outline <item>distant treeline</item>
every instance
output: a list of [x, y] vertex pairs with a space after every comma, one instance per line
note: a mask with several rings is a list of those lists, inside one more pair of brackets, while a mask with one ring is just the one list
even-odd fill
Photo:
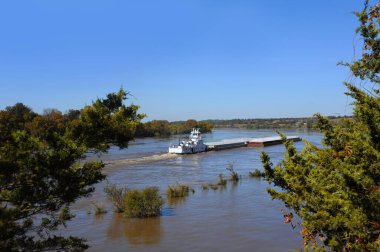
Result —
[[189, 120], [185, 121], [170, 122], [166, 120], [156, 120], [138, 124], [136, 131], [136, 137], [144, 137], [163, 136], [167, 136], [179, 134], [186, 134], [190, 133], [192, 128], [199, 128], [202, 133], [206, 133], [210, 132], [213, 128], [213, 124], [209, 122], [199, 122], [190, 118]]
[[[300, 118], [279, 118], [257, 119], [249, 119], [211, 120], [196, 121], [192, 119], [185, 121], [178, 121], [170, 122], [166, 120], [156, 120], [139, 124], [136, 129], [136, 137], [171, 136], [169, 135], [184, 134], [189, 134], [192, 128], [200, 128], [201, 133], [208, 133], [214, 128], [229, 128], [252, 129], [282, 129], [286, 128], [293, 129], [316, 129], [316, 125], [317, 121], [316, 118], [310, 117], [304, 117]], [[353, 118], [350, 116], [328, 116], [332, 124], [337, 123], [345, 118]]]
[[[232, 128], [253, 129], [257, 129], [280, 128], [299, 128], [314, 129], [317, 122], [316, 118], [310, 117], [302, 117], [300, 118], [279, 118], [257, 119], [241, 119], [219, 120], [206, 120], [201, 122], [207, 122], [213, 124], [215, 128]], [[349, 116], [329, 116], [330, 122], [336, 123], [345, 118], [353, 118]]]

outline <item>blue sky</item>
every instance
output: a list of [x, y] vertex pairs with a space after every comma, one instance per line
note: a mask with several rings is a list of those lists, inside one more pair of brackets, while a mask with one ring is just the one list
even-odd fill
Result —
[[181, 120], [192, 118], [199, 120], [211, 119], [290, 117], [311, 116], [317, 112], [327, 115], [338, 115], [351, 114], [350, 100], [344, 95], [345, 88], [342, 83], [349, 78], [348, 69], [336, 65], [338, 61], [351, 61], [354, 55], [353, 45], [360, 44], [360, 37], [353, 32], [358, 23], [352, 11], [362, 9], [363, 1], [331, 0], [309, 1], [293, 0], [257, 1], [245, 0], [225, 1], [221, 0], [155, 1], [115, 1], [75, 0], [55, 1], [47, 0], [0, 1], [0, 110], [19, 101], [40, 112], [45, 108], [56, 108], [63, 111], [73, 108], [77, 109], [110, 92], [116, 91], [122, 86], [133, 94], [132, 102], [141, 106], [141, 111], [148, 115], [148, 120], [158, 119]]

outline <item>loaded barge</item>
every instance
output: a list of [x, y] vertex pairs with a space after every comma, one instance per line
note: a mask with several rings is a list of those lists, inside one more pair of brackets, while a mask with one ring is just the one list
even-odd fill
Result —
[[[207, 150], [221, 150], [234, 148], [245, 147], [263, 147], [280, 144], [283, 142], [280, 136], [275, 136], [271, 137], [251, 138], [249, 138], [229, 139], [216, 142], [209, 142], [204, 144], [207, 146]], [[295, 142], [303, 140], [298, 136], [286, 136], [287, 139]]]
[[[169, 153], [182, 154], [189, 154], [207, 151], [216, 151], [220, 150], [236, 148], [245, 147], [264, 147], [278, 144], [282, 144], [282, 140], [280, 136], [265, 137], [257, 138], [244, 138], [228, 139], [215, 142], [210, 142], [204, 143], [201, 136], [199, 129], [193, 129], [190, 135], [189, 140], [182, 141], [177, 145], [173, 145], [169, 147]], [[287, 139], [295, 142], [303, 140], [298, 136], [286, 136]]]

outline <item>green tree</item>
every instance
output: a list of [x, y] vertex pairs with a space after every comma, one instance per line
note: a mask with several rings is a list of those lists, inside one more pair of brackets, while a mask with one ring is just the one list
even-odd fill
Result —
[[211, 132], [211, 131], [213, 128], [213, 124], [212, 124], [208, 122], [199, 122], [193, 119], [190, 119], [185, 122], [179, 123], [181, 124], [175, 123], [177, 124], [172, 123], [171, 125], [173, 134], [189, 134], [193, 128], [199, 128], [202, 133], [206, 133]]
[[[365, 0], [365, 6], [362, 11], [356, 13], [361, 25], [357, 30], [363, 39], [362, 57], [354, 62], [345, 64], [350, 67], [353, 75], [360, 85], [352, 83], [345, 83], [348, 89], [347, 94], [354, 99], [354, 118], [343, 120], [336, 124], [332, 124], [327, 118], [317, 115], [318, 127], [324, 134], [322, 149], [306, 141], [305, 146], [299, 153], [290, 141], [286, 141], [284, 136], [286, 151], [285, 158], [278, 165], [273, 166], [268, 155], [263, 151], [262, 158], [267, 180], [282, 189], [267, 188], [269, 193], [273, 198], [282, 200], [302, 218], [302, 233], [305, 247], [310, 246], [316, 250], [326, 250], [325, 245], [334, 251], [380, 251], [380, 103], [379, 90], [380, 50], [379, 27], [380, 23], [379, 4], [371, 6]], [[284, 215], [286, 223], [292, 222], [293, 214], [289, 213]], [[318, 238], [324, 243], [317, 243]]]
[[213, 128], [213, 124], [208, 122], [198, 122], [195, 120], [191, 119], [184, 122], [169, 122], [166, 120], [155, 120], [144, 123], [138, 124], [136, 130], [136, 137], [151, 137], [155, 136], [157, 137], [168, 136], [178, 134], [189, 134], [193, 128], [200, 128], [201, 133], [206, 133], [210, 132]]
[[5, 108], [5, 110], [0, 111], [0, 121], [2, 122], [0, 125], [0, 142], [2, 142], [8, 140], [11, 136], [11, 129], [16, 130], [22, 130], [27, 122], [29, 122], [34, 119], [33, 118], [37, 116], [37, 114], [33, 112], [30, 108], [21, 103], [17, 103], [13, 106], [9, 106]]
[[206, 133], [211, 132], [213, 128], [213, 124], [209, 122], [199, 122], [197, 126], [199, 129], [200, 127], [200, 131], [203, 133]]
[[80, 115], [81, 111], [79, 110], [78, 110], [71, 109], [67, 111], [64, 115], [67, 119], [71, 120], [78, 119]]
[[137, 113], [138, 106], [132, 104], [127, 107], [124, 103], [128, 94], [122, 89], [117, 93], [109, 94], [106, 99], [97, 99], [91, 106], [87, 106], [81, 111], [79, 116], [65, 117], [58, 111], [53, 110], [41, 116], [22, 104], [17, 104], [0, 112], [0, 241], [0, 251], [39, 251], [43, 250], [76, 251], [82, 251], [88, 247], [83, 239], [76, 237], [65, 237], [53, 234], [58, 228], [74, 217], [69, 210], [69, 206], [78, 199], [89, 195], [94, 189], [94, 184], [105, 178], [101, 171], [104, 166], [103, 162], [87, 162], [83, 160], [84, 154], [89, 151], [106, 151], [112, 143], [124, 149], [133, 137], [135, 128], [144, 115]]
[[170, 126], [169, 122], [166, 120], [155, 120], [150, 122], [152, 132], [154, 132], [154, 136], [167, 136], [171, 135]]

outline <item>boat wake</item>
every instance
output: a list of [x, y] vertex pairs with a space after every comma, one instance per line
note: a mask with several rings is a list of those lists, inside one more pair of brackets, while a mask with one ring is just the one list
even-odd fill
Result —
[[178, 155], [170, 153], [163, 153], [165, 154], [160, 154], [149, 156], [137, 158], [121, 159], [117, 160], [107, 161], [106, 164], [107, 166], [124, 165], [131, 165], [149, 163], [159, 161], [166, 160], [178, 157]]

